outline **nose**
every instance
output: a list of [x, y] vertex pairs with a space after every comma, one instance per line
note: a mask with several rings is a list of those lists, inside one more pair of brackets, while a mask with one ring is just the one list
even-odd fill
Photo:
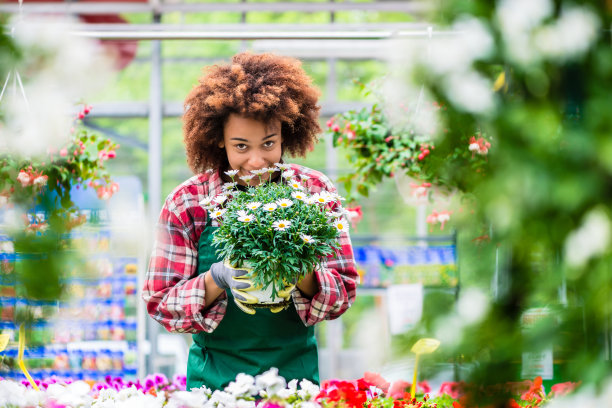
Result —
[[255, 153], [254, 153], [250, 155], [248, 162], [249, 168], [254, 169], [259, 169], [263, 168], [266, 164], [266, 162], [261, 154]]

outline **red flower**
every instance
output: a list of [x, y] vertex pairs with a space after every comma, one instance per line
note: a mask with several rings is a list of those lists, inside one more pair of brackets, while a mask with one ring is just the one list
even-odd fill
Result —
[[510, 408], [521, 408], [521, 407], [514, 399], [510, 399], [507, 404], [507, 407]]
[[539, 376], [536, 377], [528, 391], [522, 394], [521, 399], [527, 401], [535, 400], [538, 402], [542, 400], [543, 396], [542, 382], [542, 378]]

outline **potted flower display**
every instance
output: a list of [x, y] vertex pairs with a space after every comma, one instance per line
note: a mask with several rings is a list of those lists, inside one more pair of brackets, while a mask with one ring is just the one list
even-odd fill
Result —
[[[285, 291], [320, 265], [323, 259], [339, 248], [338, 237], [341, 231], [347, 230], [348, 226], [339, 202], [342, 198], [337, 195], [323, 191], [315, 194], [308, 193], [304, 183], [307, 179], [304, 175], [298, 178], [288, 165], [277, 163], [275, 167], [253, 171], [252, 175], [241, 177], [247, 183], [254, 177], [260, 177], [260, 183], [256, 186], [250, 186], [243, 190], [237, 188], [236, 171], [226, 172], [233, 180], [225, 185], [224, 194], [209, 198], [205, 204], [212, 218], [218, 220], [220, 227], [214, 232], [213, 243], [217, 248], [217, 254], [233, 267], [248, 270], [246, 277], [252, 281], [255, 289], [248, 292], [259, 300], [259, 307], [277, 307], [289, 296]], [[262, 174], [281, 171], [280, 182], [263, 181]]]

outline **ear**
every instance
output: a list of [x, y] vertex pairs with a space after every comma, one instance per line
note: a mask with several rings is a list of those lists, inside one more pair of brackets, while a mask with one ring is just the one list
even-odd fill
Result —
[[218, 144], [218, 146], [221, 150], [222, 149], [225, 147], [224, 141], [220, 141]]

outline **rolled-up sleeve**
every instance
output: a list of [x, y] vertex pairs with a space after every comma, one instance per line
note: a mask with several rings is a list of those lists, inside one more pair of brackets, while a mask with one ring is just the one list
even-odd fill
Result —
[[[169, 197], [162, 209], [157, 226], [156, 237], [145, 279], [142, 295], [149, 315], [169, 331], [194, 333], [199, 331], [212, 332], [218, 325], [225, 314], [227, 303], [226, 297], [222, 295], [207, 310], [205, 303], [205, 291], [204, 274], [198, 275], [197, 271], [198, 249], [198, 239], [193, 219], [193, 207], [189, 213], [184, 205], [177, 206]], [[197, 214], [202, 218], [206, 218], [205, 209], [199, 208], [203, 214]]]
[[293, 300], [301, 320], [308, 326], [313, 325], [321, 321], [334, 319], [340, 316], [351, 306], [355, 299], [357, 286], [359, 278], [355, 265], [349, 234], [345, 232], [339, 236], [340, 249], [338, 253], [327, 258], [326, 262], [322, 263], [323, 267], [318, 270], [314, 270], [319, 290], [311, 299], [306, 298], [299, 290], [293, 291]]

